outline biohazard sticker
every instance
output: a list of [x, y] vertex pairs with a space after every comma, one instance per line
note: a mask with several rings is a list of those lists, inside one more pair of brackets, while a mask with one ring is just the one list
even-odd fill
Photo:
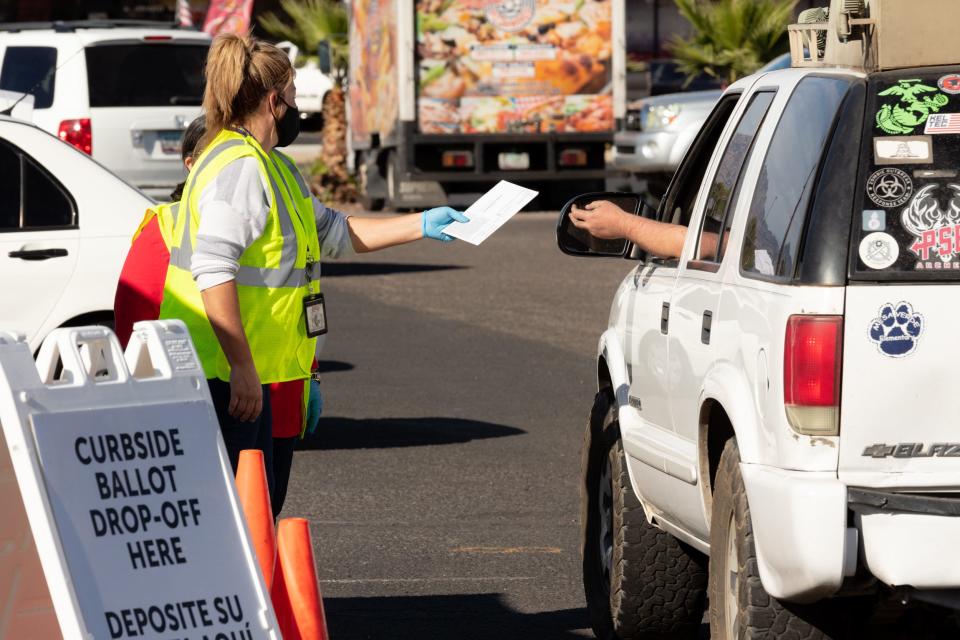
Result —
[[928, 164], [933, 163], [932, 140], [931, 136], [891, 136], [874, 138], [874, 156], [875, 164], [880, 165], [907, 164]]
[[[960, 184], [947, 184], [947, 193], [943, 194], [938, 184], [928, 184], [921, 188], [901, 214], [901, 227], [916, 237], [914, 242], [908, 248], [917, 257], [918, 261], [915, 268], [926, 270], [960, 269], [960, 262], [957, 258], [960, 253]], [[940, 202], [943, 195], [948, 196], [947, 202]]]
[[950, 74], [942, 77], [938, 80], [938, 87], [945, 93], [956, 95], [956, 94], [960, 94], [960, 75], [956, 74]]
[[913, 192], [913, 184], [909, 174], [897, 168], [884, 168], [875, 172], [869, 177], [866, 187], [867, 195], [876, 205], [886, 208], [900, 207], [908, 201]]
[[894, 264], [899, 256], [899, 247], [895, 239], [889, 234], [882, 232], [875, 232], [867, 235], [861, 242], [859, 249], [859, 254], [862, 261], [867, 267], [877, 270], [885, 269]]
[[916, 350], [924, 329], [924, 320], [922, 315], [915, 312], [910, 302], [902, 301], [895, 305], [891, 303], [886, 303], [880, 308], [878, 317], [872, 320], [869, 329], [869, 338], [876, 345], [880, 353], [888, 357], [898, 358], [910, 355]]

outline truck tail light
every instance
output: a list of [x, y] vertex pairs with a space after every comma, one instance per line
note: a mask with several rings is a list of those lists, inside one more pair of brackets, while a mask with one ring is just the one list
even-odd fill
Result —
[[445, 168], [472, 168], [474, 165], [474, 157], [472, 151], [446, 151], [442, 153], [442, 166]]
[[843, 316], [811, 315], [793, 315], [788, 320], [785, 340], [784, 363], [784, 398], [787, 416], [791, 425], [799, 434], [819, 436], [839, 435], [839, 415]]
[[75, 147], [88, 155], [92, 155], [92, 135], [91, 122], [89, 118], [65, 120], [59, 124], [58, 133], [58, 137], [63, 141]]
[[560, 153], [558, 161], [559, 166], [564, 167], [583, 166], [587, 166], [587, 153], [582, 149], [571, 148], [567, 149], [563, 149]]

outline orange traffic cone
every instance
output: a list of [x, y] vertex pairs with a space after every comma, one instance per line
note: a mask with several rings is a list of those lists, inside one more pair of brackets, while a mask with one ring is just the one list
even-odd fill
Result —
[[308, 522], [301, 518], [288, 518], [280, 520], [278, 528], [278, 569], [271, 596], [282, 636], [286, 640], [328, 640], [325, 615], [316, 573]]
[[247, 523], [251, 538], [268, 590], [272, 587], [277, 553], [277, 544], [269, 492], [262, 450], [244, 450], [240, 452], [236, 478], [236, 484], [239, 498]]

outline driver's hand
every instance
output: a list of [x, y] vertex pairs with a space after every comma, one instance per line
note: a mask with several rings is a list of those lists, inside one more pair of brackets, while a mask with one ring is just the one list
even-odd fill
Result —
[[607, 240], [626, 238], [626, 225], [631, 216], [610, 201], [594, 201], [581, 208], [574, 205], [568, 215], [575, 226], [586, 231], [595, 238]]

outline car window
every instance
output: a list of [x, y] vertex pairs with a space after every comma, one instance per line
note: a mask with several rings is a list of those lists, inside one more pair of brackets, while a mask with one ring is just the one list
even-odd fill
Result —
[[754, 95], [736, 128], [721, 159], [709, 191], [701, 224], [696, 260], [718, 263], [722, 261], [726, 243], [725, 241], [731, 225], [733, 212], [738, 196], [741, 183], [742, 171], [752, 151], [754, 140], [775, 95], [773, 91], [763, 91]]
[[[688, 150], [674, 176], [661, 203], [657, 218], [664, 222], [687, 226], [690, 222], [693, 206], [708, 165], [721, 134], [741, 94], [730, 94], [721, 98]], [[656, 259], [662, 263], [676, 263], [675, 259], [666, 260]]]
[[0, 89], [5, 90], [30, 93], [34, 96], [34, 109], [48, 109], [53, 103], [56, 73], [57, 51], [54, 47], [34, 47], [13, 46], [7, 47], [0, 70]]
[[869, 77], [866, 119], [860, 158], [861, 172], [858, 180], [851, 250], [853, 280], [880, 281], [960, 280], [960, 115], [960, 67], [901, 70], [875, 74]]
[[201, 105], [204, 85], [204, 70], [208, 48], [206, 44], [189, 45], [166, 43], [138, 44], [101, 44], [85, 48], [87, 67], [90, 107], [132, 107], [190, 105]]
[[75, 206], [61, 185], [32, 159], [20, 150], [6, 143], [0, 142], [0, 232], [72, 227], [76, 224]]
[[765, 279], [794, 277], [805, 222], [822, 157], [840, 105], [850, 85], [848, 79], [811, 76], [801, 81], [790, 98], [769, 146], [753, 196], [746, 224], [741, 259], [741, 269], [744, 275]]

